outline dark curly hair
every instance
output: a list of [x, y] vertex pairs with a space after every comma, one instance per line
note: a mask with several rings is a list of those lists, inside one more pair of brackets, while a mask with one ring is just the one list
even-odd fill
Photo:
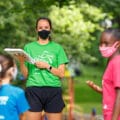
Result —
[[109, 28], [105, 30], [104, 29], [103, 33], [107, 33], [111, 34], [115, 39], [116, 37], [116, 40], [120, 40], [120, 29], [116, 28]]

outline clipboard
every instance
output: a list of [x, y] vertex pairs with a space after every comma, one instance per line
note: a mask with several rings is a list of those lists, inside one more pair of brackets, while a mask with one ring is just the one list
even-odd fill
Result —
[[27, 61], [33, 64], [35, 63], [34, 59], [27, 53], [23, 50], [19, 48], [5, 48], [4, 51], [10, 54], [14, 57], [16, 55], [20, 55], [26, 57]]

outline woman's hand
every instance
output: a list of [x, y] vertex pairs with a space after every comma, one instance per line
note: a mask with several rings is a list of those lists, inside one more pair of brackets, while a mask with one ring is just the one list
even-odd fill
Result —
[[44, 69], [48, 69], [50, 65], [48, 63], [40, 61], [36, 61], [38, 62], [35, 62], [36, 67], [39, 68]]
[[[66, 65], [62, 64], [61, 65], [60, 64], [58, 68], [56, 68], [52, 66], [52, 69], [50, 71], [51, 73], [59, 77], [59, 78], [63, 78], [64, 76], [65, 70], [65, 66]], [[40, 61], [36, 61], [38, 62], [35, 62], [35, 66], [38, 68], [43, 69], [49, 69], [50, 65], [48, 63]]]
[[24, 55], [19, 54], [15, 54], [15, 57], [18, 61], [19, 59], [19, 62], [23, 63], [28, 60], [27, 59]]

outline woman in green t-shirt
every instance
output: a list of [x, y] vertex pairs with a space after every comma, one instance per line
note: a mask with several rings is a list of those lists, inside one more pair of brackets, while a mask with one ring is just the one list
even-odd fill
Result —
[[68, 63], [68, 60], [62, 46], [57, 43], [52, 41], [50, 37], [50, 34], [52, 30], [52, 25], [50, 19], [46, 18], [39, 18], [36, 23], [36, 30], [38, 34], [38, 40], [27, 44], [26, 46], [25, 44], [24, 50], [34, 59], [35, 63], [33, 64], [29, 63], [26, 59], [21, 56], [17, 56], [20, 62], [20, 67], [21, 71], [26, 79], [27, 79], [26, 88], [26, 95], [30, 104], [31, 108], [29, 112], [28, 120], [40, 120], [42, 113], [43, 109], [49, 120], [61, 120], [62, 118], [62, 111], [65, 105], [63, 99], [62, 100], [61, 80], [64, 76], [65, 68], [65, 64]]

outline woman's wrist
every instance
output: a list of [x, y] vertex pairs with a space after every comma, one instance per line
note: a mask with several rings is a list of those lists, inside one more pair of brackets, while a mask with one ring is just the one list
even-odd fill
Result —
[[52, 66], [50, 64], [47, 69], [49, 71], [53, 70], [52, 69]]

